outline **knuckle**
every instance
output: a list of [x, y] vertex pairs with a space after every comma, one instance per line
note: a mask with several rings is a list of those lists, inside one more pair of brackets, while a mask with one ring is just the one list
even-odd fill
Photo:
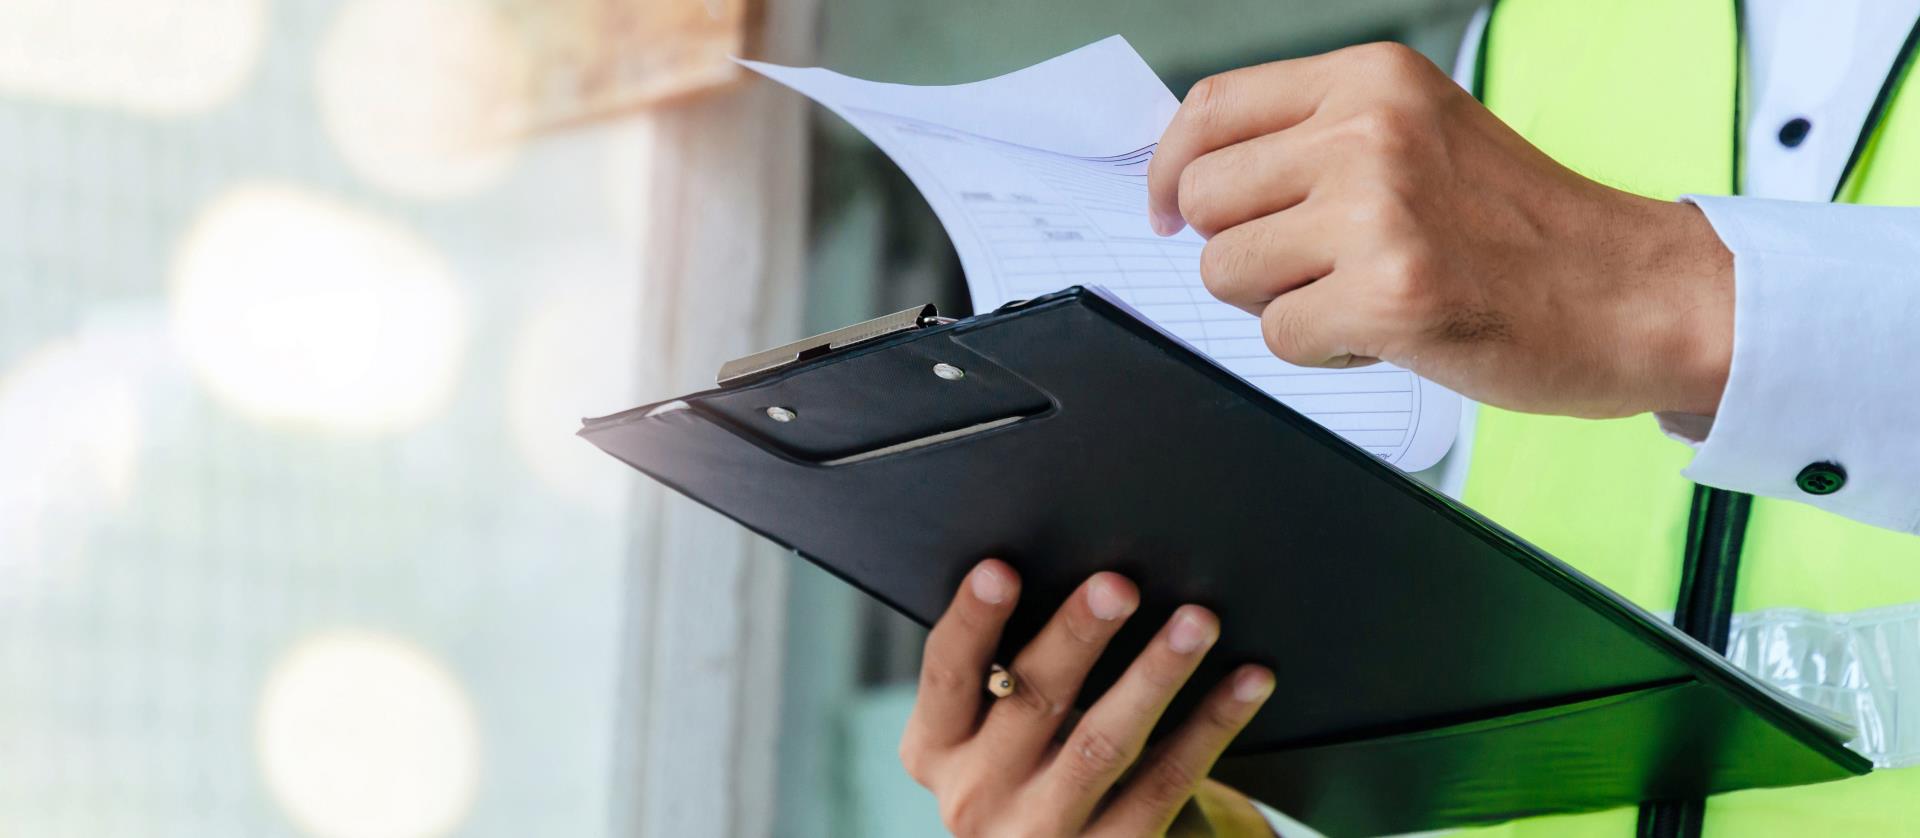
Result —
[[1415, 214], [1410, 200], [1402, 189], [1389, 182], [1377, 182], [1370, 186], [1356, 189], [1344, 202], [1346, 220], [1362, 231], [1371, 231], [1377, 234], [1393, 234], [1406, 230], [1412, 225]]
[[1388, 41], [1371, 41], [1350, 46], [1344, 51], [1347, 55], [1364, 62], [1371, 63], [1376, 63], [1383, 60], [1399, 46], [1398, 42]]
[[1425, 310], [1431, 296], [1432, 277], [1435, 273], [1434, 260], [1430, 252], [1419, 246], [1404, 245], [1382, 249], [1376, 253], [1371, 270], [1378, 284], [1379, 300], [1400, 316]]
[[928, 660], [922, 666], [920, 688], [923, 692], [953, 693], [972, 688], [972, 678], [954, 667]]
[[1084, 647], [1091, 647], [1099, 645], [1104, 641], [1106, 634], [1102, 627], [1104, 624], [1089, 616], [1071, 612], [1063, 615], [1063, 624], [1069, 637], [1077, 644]]
[[1180, 173], [1178, 185], [1178, 206], [1183, 218], [1198, 231], [1206, 232], [1202, 225], [1208, 223], [1211, 217], [1211, 209], [1216, 202], [1209, 188], [1207, 170], [1210, 166], [1205, 156], [1188, 164]]
[[1271, 277], [1262, 275], [1263, 253], [1275, 246], [1272, 235], [1258, 224], [1247, 224], [1227, 229], [1209, 239], [1202, 249], [1200, 263], [1202, 285], [1217, 299], [1236, 305], [1249, 305], [1274, 299]]
[[898, 758], [908, 776], [923, 787], [929, 785], [929, 761], [926, 749], [919, 744], [916, 738], [910, 733], [903, 736], [898, 748]]
[[953, 651], [965, 643], [967, 637], [977, 631], [962, 613], [964, 609], [950, 608], [933, 626], [926, 636], [922, 646], [922, 660], [933, 660], [952, 655]]
[[1129, 765], [1135, 756], [1124, 743], [1099, 728], [1088, 726], [1076, 731], [1067, 742], [1065, 753], [1065, 769], [1071, 782], [1078, 787], [1093, 787], [1117, 775]]
[[1307, 366], [1317, 363], [1320, 359], [1308, 357], [1305, 351], [1306, 323], [1291, 307], [1275, 304], [1270, 306], [1262, 313], [1261, 324], [1262, 336], [1270, 352], [1282, 360], [1296, 365]]
[[994, 807], [985, 787], [977, 782], [967, 782], [937, 795], [942, 822], [949, 832], [957, 836], [985, 835], [989, 825], [988, 816]]
[[1178, 186], [1179, 208], [1184, 219], [1202, 236], [1210, 237], [1224, 230], [1231, 223], [1228, 214], [1235, 197], [1233, 184], [1242, 182], [1247, 165], [1238, 146], [1232, 146], [1207, 153], [1190, 162], [1182, 172]]
[[1183, 109], [1190, 109], [1191, 117], [1200, 125], [1208, 125], [1218, 120], [1224, 100], [1230, 86], [1227, 75], [1217, 74], [1203, 78], [1192, 86], [1183, 102]]
[[1363, 109], [1347, 118], [1342, 124], [1345, 140], [1367, 150], [1374, 156], [1395, 159], [1408, 155], [1416, 146], [1423, 131], [1417, 117], [1396, 105], [1388, 103], [1379, 103]]
[[1194, 789], [1203, 778], [1195, 768], [1181, 761], [1172, 759], [1163, 759], [1156, 762], [1146, 774], [1143, 785], [1143, 792], [1156, 802], [1171, 803], [1182, 801], [1191, 796]]
[[1157, 690], [1169, 692], [1174, 691], [1186, 683], [1187, 675], [1182, 668], [1162, 662], [1143, 661], [1141, 672], [1142, 679]]
[[1234, 705], [1223, 701], [1211, 701], [1206, 703], [1200, 713], [1202, 724], [1221, 732], [1229, 734], [1239, 729], [1248, 718], [1245, 713]]
[[1012, 695], [994, 702], [994, 707], [1008, 707], [1021, 715], [1044, 718], [1056, 718], [1066, 714], [1069, 704], [1058, 700], [1051, 694], [1055, 691], [1041, 680], [1037, 680], [1023, 673], [1016, 668], [1013, 673], [1018, 687]]
[[1203, 247], [1200, 255], [1199, 266], [1203, 286], [1216, 298], [1226, 299], [1233, 288], [1233, 278], [1243, 257], [1239, 255], [1232, 238], [1226, 235], [1219, 235], [1209, 240]]
[[1380, 41], [1354, 46], [1352, 50], [1354, 57], [1377, 72], [1393, 77], [1416, 74], [1432, 63], [1416, 50], [1404, 44], [1390, 41]]
[[1404, 286], [1408, 290], [1414, 290], [1425, 284], [1433, 272], [1432, 257], [1425, 248], [1414, 245], [1404, 245], [1399, 247], [1387, 249], [1380, 254], [1380, 271], [1396, 285]]

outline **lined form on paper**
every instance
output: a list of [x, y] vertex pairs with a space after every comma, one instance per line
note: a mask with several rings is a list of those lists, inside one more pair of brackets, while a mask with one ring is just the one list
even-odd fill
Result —
[[1295, 410], [1405, 470], [1420, 470], [1436, 463], [1453, 444], [1460, 413], [1459, 396], [1406, 370], [1386, 364], [1343, 370], [1297, 367], [1275, 358], [1265, 347], [1257, 318], [1212, 298], [1198, 275], [1202, 239], [1190, 229], [1167, 239], [1152, 233], [1147, 216], [1146, 170], [1155, 144], [1179, 103], [1123, 38], [1115, 36], [1025, 69], [973, 84], [927, 87], [856, 80], [824, 69], [742, 63], [818, 101], [858, 128], [894, 160], [922, 192], [955, 242], [976, 312], [1075, 285], [1101, 286], [1150, 321]]

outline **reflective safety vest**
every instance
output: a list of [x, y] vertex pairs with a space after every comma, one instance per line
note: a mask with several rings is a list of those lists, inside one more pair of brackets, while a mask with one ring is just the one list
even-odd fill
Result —
[[[1732, 585], [1727, 653], [1735, 663], [1786, 691], [1855, 719], [1863, 734], [1850, 745], [1877, 762], [1874, 774], [1804, 787], [1742, 791], [1709, 798], [1703, 830], [1708, 835], [1920, 835], [1920, 537], [1869, 527], [1803, 505], [1702, 489], [1679, 475], [1691, 455], [1687, 447], [1663, 436], [1650, 416], [1600, 422], [1479, 409], [1463, 499], [1472, 507], [1657, 614], [1713, 606]], [[1742, 49], [1740, 12], [1734, 0], [1498, 0], [1483, 34], [1476, 91], [1496, 114], [1557, 161], [1599, 182], [1662, 200], [1685, 194], [1728, 194], [1738, 188]], [[1904, 83], [1914, 40], [1910, 37], [1835, 199], [1878, 205], [1920, 205], [1920, 90]], [[1630, 809], [1520, 821], [1471, 834], [1633, 835], [1639, 811]], [[1689, 602], [1680, 603], [1685, 574]]]

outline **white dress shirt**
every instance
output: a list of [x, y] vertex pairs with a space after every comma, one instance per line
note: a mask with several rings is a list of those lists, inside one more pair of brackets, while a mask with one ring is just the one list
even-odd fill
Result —
[[[1746, 0], [1745, 12], [1747, 59], [1743, 196], [1692, 197], [1735, 258], [1735, 311], [1732, 362], [1726, 390], [1714, 417], [1660, 414], [1663, 429], [1697, 448], [1684, 476], [1704, 485], [1807, 503], [1839, 515], [1886, 528], [1920, 534], [1920, 208], [1847, 206], [1828, 203], [1883, 82], [1920, 11], [1920, 0]], [[1470, 405], [1458, 444], [1429, 477], [1456, 497], [1464, 483], [1473, 427]], [[1824, 496], [1802, 492], [1795, 480], [1804, 467], [1821, 462], [1839, 464], [1847, 476], [1840, 490]], [[1455, 78], [1471, 79], [1485, 12], [1471, 23]]]

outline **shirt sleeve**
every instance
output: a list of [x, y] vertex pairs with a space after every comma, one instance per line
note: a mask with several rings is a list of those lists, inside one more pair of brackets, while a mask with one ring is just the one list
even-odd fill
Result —
[[1463, 33], [1461, 43], [1455, 55], [1451, 76], [1458, 85], [1471, 93], [1474, 89], [1474, 82], [1478, 69], [1478, 61], [1480, 46], [1490, 19], [1491, 7], [1483, 3], [1476, 10], [1470, 19]]
[[1657, 415], [1666, 432], [1697, 447], [1684, 476], [1703, 485], [1801, 502], [1872, 525], [1910, 533], [1920, 532], [1920, 207], [1876, 207], [1728, 197], [1687, 196], [1682, 199], [1700, 207], [1735, 259], [1734, 343], [1728, 382], [1715, 416]]

